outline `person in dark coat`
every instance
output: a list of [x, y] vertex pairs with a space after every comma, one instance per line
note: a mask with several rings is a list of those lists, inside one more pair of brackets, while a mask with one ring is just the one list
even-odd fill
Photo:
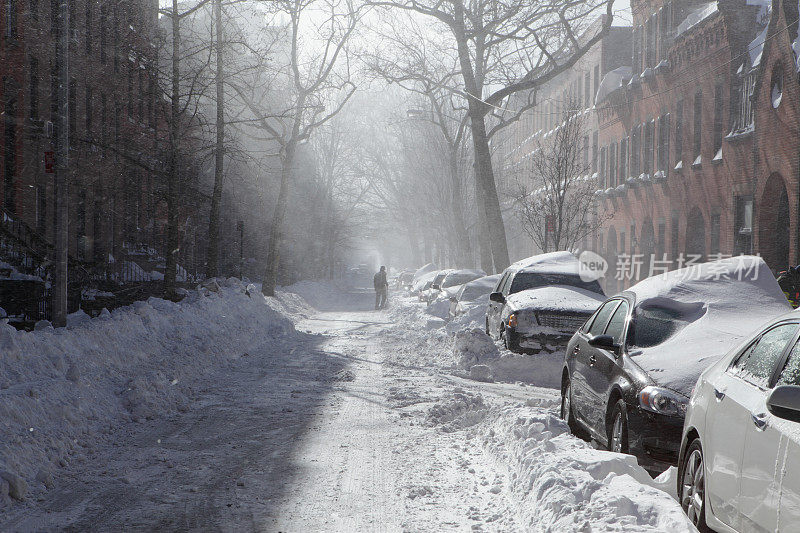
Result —
[[386, 266], [381, 266], [379, 272], [374, 275], [373, 281], [376, 294], [376, 299], [375, 308], [376, 310], [385, 308], [388, 296], [388, 283], [386, 270]]

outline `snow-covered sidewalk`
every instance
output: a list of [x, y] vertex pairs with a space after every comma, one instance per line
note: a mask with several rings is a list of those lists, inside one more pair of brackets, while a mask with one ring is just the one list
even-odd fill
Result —
[[[558, 390], [529, 384], [481, 382], [469, 378], [443, 324], [430, 322], [418, 303], [398, 297], [387, 312], [372, 311], [373, 294], [340, 291], [324, 284], [300, 283], [267, 302], [231, 280], [221, 293], [197, 294], [180, 305], [157, 300], [64, 330], [9, 335], [33, 355], [0, 362], [11, 385], [0, 391], [0, 400], [14, 407], [18, 421], [0, 427], [17, 441], [0, 444], [0, 467], [15, 469], [30, 486], [25, 499], [0, 507], [0, 531], [55, 530], [381, 531], [691, 531], [677, 503], [654, 483], [631, 457], [599, 451], [571, 436], [557, 416]], [[57, 425], [59, 405], [76, 405], [75, 427]], [[63, 370], [48, 372], [46, 364], [57, 353], [66, 353]], [[27, 442], [24, 428], [34, 415], [45, 422]], [[50, 489], [36, 479], [40, 461], [48, 467]], [[35, 385], [45, 392], [33, 397], [25, 389]], [[136, 378], [162, 386], [132, 386]]]

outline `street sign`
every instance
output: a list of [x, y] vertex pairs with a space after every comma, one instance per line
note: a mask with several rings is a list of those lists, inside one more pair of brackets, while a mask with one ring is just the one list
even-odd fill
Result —
[[50, 174], [55, 174], [55, 156], [53, 151], [44, 151], [44, 157], [45, 173]]

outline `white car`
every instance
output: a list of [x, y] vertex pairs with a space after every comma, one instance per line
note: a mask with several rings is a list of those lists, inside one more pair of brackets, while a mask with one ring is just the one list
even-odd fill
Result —
[[681, 443], [677, 484], [679, 500], [690, 518], [700, 530], [731, 531], [798, 531], [800, 527], [800, 340], [800, 311], [795, 311], [771, 322], [700, 375], [688, 405]]

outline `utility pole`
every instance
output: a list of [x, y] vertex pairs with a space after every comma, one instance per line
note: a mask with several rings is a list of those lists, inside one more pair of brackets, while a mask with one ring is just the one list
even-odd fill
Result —
[[69, 198], [68, 183], [69, 161], [69, 18], [68, 0], [59, 0], [59, 10], [57, 44], [58, 78], [58, 105], [56, 145], [56, 170], [54, 182], [55, 217], [55, 229], [54, 242], [55, 246], [54, 281], [52, 288], [52, 322], [55, 327], [62, 327], [66, 325], [67, 309], [68, 261], [68, 214]]

